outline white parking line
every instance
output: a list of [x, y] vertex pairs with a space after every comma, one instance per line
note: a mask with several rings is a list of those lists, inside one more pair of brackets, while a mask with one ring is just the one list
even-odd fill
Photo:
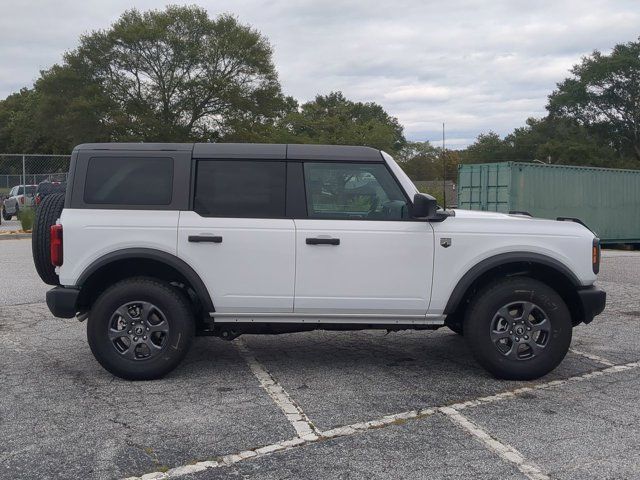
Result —
[[452, 422], [460, 427], [483, 444], [490, 450], [506, 461], [515, 464], [520, 471], [531, 480], [548, 480], [550, 477], [543, 473], [539, 467], [525, 459], [523, 455], [516, 449], [509, 445], [504, 443], [493, 437], [480, 427], [461, 414], [458, 410], [450, 407], [442, 407], [438, 410], [448, 417]]
[[[490, 396], [480, 397], [470, 401], [419, 410], [413, 410], [386, 416], [379, 419], [347, 425], [322, 432], [313, 427], [315, 434], [303, 438], [299, 436], [255, 449], [224, 456], [219, 461], [205, 461], [173, 468], [165, 472], [152, 472], [139, 477], [129, 477], [124, 480], [166, 480], [215, 468], [229, 466], [247, 459], [258, 458], [274, 453], [288, 450], [329, 439], [349, 436], [363, 432], [433, 415], [440, 412], [465, 429], [474, 427], [479, 436], [484, 432], [491, 440], [492, 449], [502, 457], [513, 463], [521, 459], [520, 466], [522, 472], [530, 478], [543, 479], [549, 478], [532, 464], [525, 461], [521, 454], [513, 448], [494, 439], [458, 412], [463, 409], [497, 401], [514, 398], [523, 393], [560, 386], [575, 381], [582, 381], [608, 374], [627, 371], [640, 367], [640, 362], [632, 362], [627, 364], [617, 365], [562, 380], [557, 380], [536, 385], [532, 387], [522, 387]], [[257, 361], [244, 345], [242, 345], [249, 358], [253, 359], [256, 365], [271, 378], [269, 374]], [[510, 458], [505, 457], [493, 448], [500, 450]], [[460, 416], [453, 415], [456, 411]], [[483, 438], [477, 438], [484, 442]]]
[[389, 425], [403, 423], [404, 421], [426, 417], [437, 413], [437, 409], [431, 408], [407, 411], [401, 413], [388, 415], [378, 419], [362, 422], [352, 424], [324, 431], [320, 433], [321, 437], [326, 439], [352, 435], [356, 433], [376, 428], [384, 427]]
[[613, 366], [616, 364], [600, 356], [578, 350], [574, 348], [570, 348], [569, 351], [575, 354], [579, 355], [597, 362], [604, 365], [609, 366]]
[[522, 387], [512, 390], [500, 393], [450, 405], [454, 409], [459, 410], [497, 401], [514, 398], [524, 393], [529, 393], [538, 390], [542, 390], [559, 386], [572, 382], [577, 382], [587, 380], [608, 374], [626, 371], [640, 367], [640, 362], [633, 362], [625, 364], [616, 365], [606, 368], [571, 377], [561, 380], [555, 380], [539, 384], [529, 387]]
[[297, 433], [298, 437], [308, 440], [314, 440], [318, 437], [319, 432], [303, 411], [301, 407], [292, 399], [284, 389], [258, 361], [241, 339], [236, 339], [234, 342], [240, 354], [243, 358], [264, 389], [276, 404], [283, 412]]

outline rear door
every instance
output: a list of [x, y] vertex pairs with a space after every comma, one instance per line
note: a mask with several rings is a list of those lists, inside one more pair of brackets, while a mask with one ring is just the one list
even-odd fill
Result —
[[287, 165], [284, 159], [250, 159], [208, 158], [194, 160], [193, 209], [180, 213], [178, 239], [178, 255], [198, 273], [207, 286], [217, 313], [281, 312], [293, 312], [295, 253], [295, 232], [293, 219], [285, 218], [286, 184]]
[[303, 166], [308, 219], [296, 219], [297, 244], [295, 313], [348, 315], [395, 316], [406, 315], [425, 318], [429, 303], [432, 279], [433, 251], [433, 230], [429, 222], [410, 219], [408, 211], [409, 204], [405, 194], [384, 163], [342, 162], [305, 162]]

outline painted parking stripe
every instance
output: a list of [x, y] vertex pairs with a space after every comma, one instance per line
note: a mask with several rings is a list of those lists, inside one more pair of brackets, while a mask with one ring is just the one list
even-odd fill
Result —
[[[386, 416], [379, 419], [344, 426], [322, 432], [315, 429], [316, 435], [305, 438], [297, 437], [265, 446], [252, 450], [243, 451], [236, 454], [227, 455], [216, 461], [203, 461], [188, 465], [176, 467], [164, 472], [152, 472], [139, 477], [129, 477], [124, 480], [164, 480], [204, 471], [209, 469], [229, 466], [242, 461], [297, 448], [324, 440], [342, 437], [346, 437], [378, 428], [382, 428], [407, 421], [425, 418], [438, 413], [446, 414], [442, 409], [449, 409], [455, 412], [467, 408], [487, 403], [516, 398], [520, 394], [542, 389], [557, 387], [575, 381], [583, 381], [605, 375], [627, 371], [640, 367], [640, 362], [625, 363], [562, 380], [557, 380], [536, 385], [532, 387], [522, 387], [490, 396], [481, 397], [470, 401], [419, 410], [413, 410]], [[525, 470], [531, 464], [523, 461]], [[536, 470], [531, 470], [530, 475], [536, 474]], [[545, 476], [531, 478], [549, 478]], [[508, 448], [505, 452], [511, 452]]]
[[582, 351], [574, 348], [570, 348], [569, 351], [573, 353], [584, 357], [599, 363], [610, 367], [615, 365], [615, 363], [608, 360], [600, 356]]
[[573, 382], [578, 382], [587, 380], [609, 374], [627, 371], [640, 367], [640, 362], [632, 362], [625, 364], [617, 365], [575, 376], [560, 380], [555, 380], [527, 387], [520, 387], [512, 390], [467, 401], [453, 404], [449, 406], [457, 410], [473, 407], [484, 404], [508, 399], [512, 399], [522, 394], [561, 386]]
[[234, 343], [240, 354], [247, 364], [264, 389], [274, 402], [283, 412], [289, 421], [299, 437], [308, 440], [312, 440], [316, 439], [319, 433], [317, 429], [300, 407], [257, 359], [241, 339], [235, 339]]
[[442, 407], [438, 410], [441, 412], [454, 423], [483, 444], [491, 451], [506, 461], [512, 463], [526, 476], [532, 480], [548, 480], [550, 477], [543, 473], [539, 467], [529, 461], [527, 461], [521, 453], [513, 447], [493, 437], [476, 424], [463, 415], [456, 409], [449, 407]]

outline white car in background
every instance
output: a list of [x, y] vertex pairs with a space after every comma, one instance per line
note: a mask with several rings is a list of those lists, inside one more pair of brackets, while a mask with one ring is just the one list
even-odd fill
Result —
[[13, 187], [3, 202], [2, 209], [2, 218], [7, 221], [12, 219], [12, 217], [17, 216], [20, 209], [32, 207], [34, 205], [34, 201], [37, 185], [26, 185], [26, 190], [24, 185], [19, 185]]

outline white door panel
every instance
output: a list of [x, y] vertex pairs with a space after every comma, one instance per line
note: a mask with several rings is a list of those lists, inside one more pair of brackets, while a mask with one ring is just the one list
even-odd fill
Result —
[[[299, 313], [376, 314], [396, 314], [425, 315], [428, 307], [432, 280], [433, 246], [433, 230], [428, 222], [396, 221], [330, 220], [314, 219], [310, 220], [296, 220], [296, 251], [295, 312]], [[328, 238], [339, 239], [340, 245], [311, 245], [307, 244], [307, 238]]]
[[[295, 232], [293, 219], [263, 219], [204, 217], [194, 212], [180, 212], [178, 237], [178, 256], [185, 261], [198, 273], [208, 289], [217, 312], [293, 312], [295, 264]], [[221, 243], [189, 242], [189, 236], [222, 236]]]

